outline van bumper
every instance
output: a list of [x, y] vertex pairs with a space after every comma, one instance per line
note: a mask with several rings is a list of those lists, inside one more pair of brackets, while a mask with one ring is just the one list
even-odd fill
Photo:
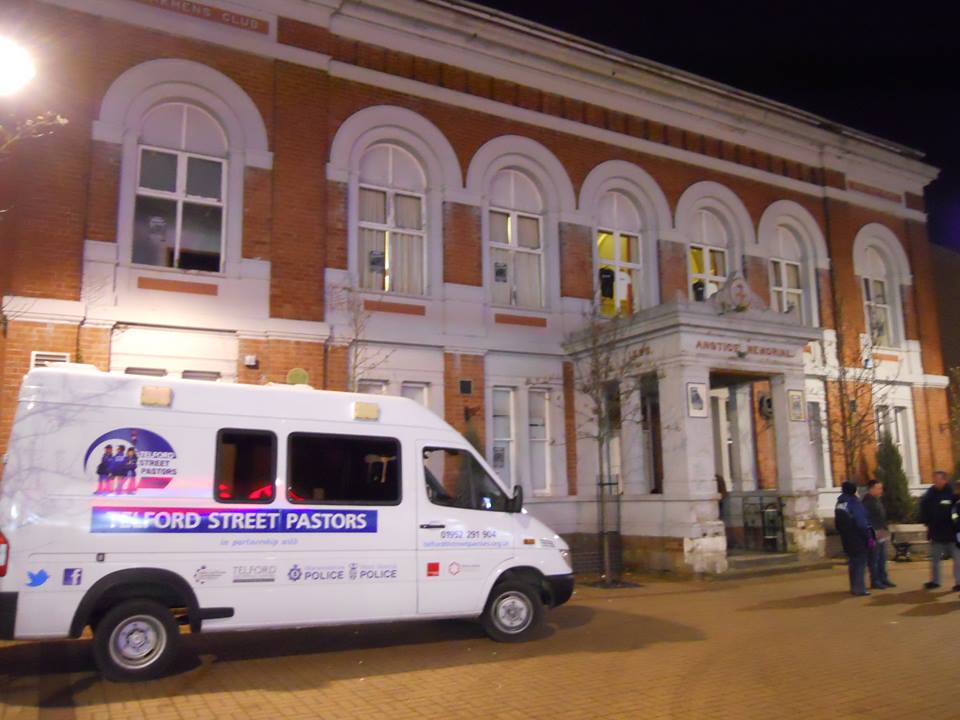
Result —
[[570, 574], [554, 575], [546, 576], [545, 579], [550, 591], [551, 601], [551, 607], [557, 607], [567, 602], [572, 595], [574, 587], [574, 576], [571, 572]]
[[18, 592], [0, 592], [0, 639], [5, 640], [13, 640], [16, 621], [18, 598]]

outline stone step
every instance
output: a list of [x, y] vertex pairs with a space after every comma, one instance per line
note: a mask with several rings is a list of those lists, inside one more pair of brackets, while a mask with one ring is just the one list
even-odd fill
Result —
[[794, 556], [792, 560], [769, 564], [757, 564], [737, 567], [730, 565], [727, 572], [711, 577], [716, 580], [737, 580], [758, 577], [762, 577], [830, 569], [834, 568], [838, 564], [834, 561], [827, 559], [808, 561], [800, 561]]
[[796, 563], [799, 561], [797, 554], [791, 553], [744, 552], [744, 553], [735, 552], [728, 554], [728, 567], [731, 569], [746, 569], [769, 566]]

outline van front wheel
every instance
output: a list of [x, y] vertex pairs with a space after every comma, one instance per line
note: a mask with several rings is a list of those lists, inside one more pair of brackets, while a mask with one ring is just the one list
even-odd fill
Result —
[[176, 656], [180, 638], [178, 625], [170, 610], [161, 604], [148, 600], [131, 600], [119, 604], [109, 610], [97, 623], [94, 633], [94, 655], [97, 666], [105, 678], [115, 681], [131, 681], [153, 679], [162, 675]]
[[497, 585], [493, 588], [480, 622], [488, 636], [499, 642], [522, 642], [528, 640], [543, 622], [544, 608], [543, 603], [536, 589], [524, 583], [508, 581]]

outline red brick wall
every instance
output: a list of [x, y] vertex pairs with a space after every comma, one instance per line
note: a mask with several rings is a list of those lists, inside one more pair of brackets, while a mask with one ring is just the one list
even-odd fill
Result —
[[816, 272], [820, 319], [820, 326], [824, 328], [835, 328], [835, 323], [833, 299], [833, 290], [831, 274], [829, 270], [821, 269]]
[[348, 208], [347, 204], [348, 190], [345, 184], [328, 180], [326, 184], [326, 266], [332, 268], [346, 270], [348, 263], [347, 255], [348, 233]]
[[954, 468], [954, 461], [949, 424], [947, 392], [941, 389], [915, 387], [912, 392], [913, 396], [918, 460], [921, 482], [931, 483], [934, 470], [944, 470], [952, 475]]
[[688, 297], [687, 252], [686, 244], [677, 242], [660, 240], [658, 246], [658, 258], [660, 281], [660, 299], [664, 304], [673, 300], [678, 294], [684, 298]]
[[[329, 368], [329, 348], [325, 360], [325, 344], [321, 342], [269, 339], [265, 340], [259, 339], [241, 338], [239, 342], [238, 363], [237, 373], [239, 382], [253, 384], [279, 383], [286, 384], [289, 371], [295, 368], [305, 369], [309, 376], [308, 384], [317, 389], [324, 389], [327, 385], [325, 378]], [[247, 368], [244, 364], [245, 355], [256, 355], [259, 365], [255, 368]]]
[[[480, 355], [453, 353], [444, 353], [444, 402], [445, 420], [458, 431], [466, 435], [468, 428], [474, 432], [482, 444], [485, 440], [485, 412], [484, 408], [485, 386], [484, 357]], [[472, 394], [463, 396], [460, 392], [460, 380], [472, 380]], [[465, 418], [464, 408], [469, 408], [471, 418], [468, 423]]]
[[78, 342], [79, 348], [73, 361], [94, 365], [101, 371], [109, 371], [110, 361], [111, 340], [112, 332], [109, 328], [86, 326], [80, 326]]
[[242, 253], [244, 258], [269, 260], [271, 256], [271, 238], [273, 230], [273, 209], [272, 186], [273, 172], [258, 168], [246, 168], [244, 175], [244, 193]]
[[567, 471], [568, 495], [576, 495], [578, 491], [577, 458], [577, 440], [575, 394], [575, 380], [573, 363], [563, 362], [564, 436]]
[[323, 121], [327, 75], [317, 70], [277, 61], [275, 71], [275, 110], [273, 235], [271, 251], [271, 316], [290, 319], [322, 321], [324, 317], [324, 269], [326, 264], [325, 237], [323, 223], [325, 159], [327, 154], [327, 128]]
[[453, 202], [444, 202], [443, 207], [443, 270], [444, 282], [475, 286], [483, 286], [482, 269], [483, 265], [482, 248], [481, 212], [480, 208]]
[[562, 296], [589, 299], [593, 298], [593, 271], [592, 232], [589, 227], [567, 223], [560, 223], [559, 229], [561, 274], [560, 283]]
[[744, 269], [748, 285], [761, 302], [763, 308], [770, 307], [770, 287], [769, 261], [764, 258], [748, 255], [744, 255]]
[[905, 234], [909, 241], [908, 253], [914, 278], [913, 291], [913, 314], [916, 318], [912, 325], [921, 344], [924, 372], [941, 375], [944, 371], [941, 348], [940, 332], [930, 245], [928, 240], [926, 224], [909, 220], [904, 222]]
[[119, 184], [122, 153], [121, 145], [95, 141], [91, 145], [90, 181], [86, 223], [86, 239], [108, 242], [116, 242], [118, 219]]

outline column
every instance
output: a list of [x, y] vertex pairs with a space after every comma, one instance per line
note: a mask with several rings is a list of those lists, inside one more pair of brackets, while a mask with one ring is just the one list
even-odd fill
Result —
[[732, 469], [733, 481], [731, 491], [740, 492], [749, 492], [757, 489], [756, 464], [752, 415], [752, 394], [750, 384], [742, 384], [731, 388], [732, 410], [730, 424], [733, 443], [732, 453]]
[[[693, 572], [723, 572], [726, 568], [726, 541], [723, 522], [719, 519], [718, 495], [715, 474], [712, 421], [710, 417], [709, 367], [675, 361], [664, 367], [659, 376], [662, 445], [664, 469], [664, 517], [663, 534], [683, 538], [684, 560]], [[690, 409], [688, 400], [692, 385], [696, 387], [702, 407]]]
[[[784, 521], [788, 549], [804, 555], [823, 556], [825, 547], [825, 535], [817, 511], [818, 497], [815, 474], [812, 467], [808, 430], [806, 419], [805, 378], [801, 371], [772, 377], [771, 381], [778, 475], [778, 487], [784, 502]], [[789, 396], [800, 393], [793, 404]]]

